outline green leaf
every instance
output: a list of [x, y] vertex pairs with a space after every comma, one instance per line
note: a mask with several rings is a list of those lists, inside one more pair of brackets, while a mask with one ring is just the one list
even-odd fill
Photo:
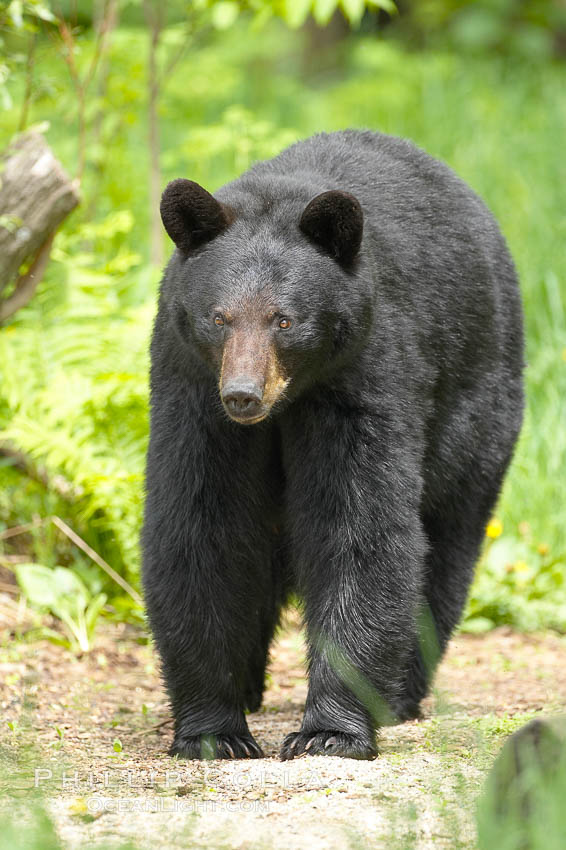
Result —
[[84, 625], [84, 617], [79, 612], [76, 621], [66, 608], [61, 606], [54, 606], [53, 612], [61, 621], [66, 627], [72, 639], [73, 649], [87, 652], [89, 648], [88, 638], [86, 634], [86, 629]]
[[52, 570], [42, 565], [31, 563], [24, 563], [15, 566], [15, 572], [18, 583], [23, 592], [30, 602], [36, 606], [50, 608], [57, 604], [58, 596], [56, 581]]
[[326, 25], [332, 17], [338, 5], [338, 0], [314, 0], [313, 9], [313, 15], [316, 21], [320, 25]]
[[366, 4], [365, 0], [341, 0], [340, 4], [346, 18], [347, 18], [351, 25], [357, 27], [361, 21], [366, 7]]
[[87, 632], [89, 639], [92, 637], [97, 619], [101, 611], [107, 600], [106, 594], [101, 593], [94, 597], [88, 605], [85, 613], [85, 617]]
[[487, 617], [478, 616], [467, 619], [461, 624], [460, 629], [461, 631], [472, 634], [480, 634], [489, 631], [495, 627], [495, 623]]
[[227, 30], [234, 24], [239, 14], [239, 8], [237, 3], [230, 0], [223, 0], [223, 2], [214, 3], [211, 14], [212, 25], [218, 30]]
[[61, 567], [49, 568], [42, 565], [30, 563], [16, 566], [16, 577], [22, 590], [31, 603], [36, 606], [49, 609], [65, 626], [74, 646], [84, 652], [90, 650], [90, 641], [99, 613], [106, 601], [106, 594], [99, 594], [90, 600], [87, 587], [73, 570]]
[[310, 12], [312, 0], [285, 0], [283, 8], [283, 17], [288, 26], [292, 28], [298, 28], [303, 25]]
[[43, 626], [37, 630], [37, 632], [39, 639], [45, 639], [54, 644], [60, 646], [62, 646], [70, 650], [74, 649], [75, 645], [74, 638], [72, 641], [59, 632], [48, 627]]
[[40, 2], [40, 0], [34, 0], [34, 2], [27, 4], [26, 12], [39, 18], [42, 20], [49, 22], [55, 22], [57, 19], [45, 3]]
[[376, 8], [381, 9], [387, 13], [392, 16], [398, 14], [398, 9], [396, 3], [392, 0], [367, 0], [367, 6]]
[[56, 567], [53, 571], [55, 586], [58, 593], [59, 600], [67, 598], [70, 604], [82, 603], [82, 608], [87, 603], [89, 596], [88, 591], [84, 583], [72, 569], [61, 567]]
[[11, 19], [14, 26], [18, 29], [23, 28], [23, 5], [22, 0], [13, 0], [8, 7], [8, 13]]

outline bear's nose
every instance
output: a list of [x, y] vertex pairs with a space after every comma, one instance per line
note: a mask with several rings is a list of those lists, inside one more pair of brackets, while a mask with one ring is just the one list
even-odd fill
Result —
[[259, 387], [255, 384], [249, 381], [238, 381], [234, 380], [229, 382], [224, 388], [222, 394], [222, 400], [229, 414], [235, 418], [244, 419], [251, 419], [256, 417], [259, 413], [262, 400], [262, 395]]

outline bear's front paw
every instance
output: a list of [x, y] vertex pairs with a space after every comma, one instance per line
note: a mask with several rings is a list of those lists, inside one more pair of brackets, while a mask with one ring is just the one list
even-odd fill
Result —
[[363, 736], [337, 731], [317, 731], [292, 733], [285, 738], [281, 750], [280, 756], [281, 760], [289, 760], [302, 755], [322, 755], [371, 760], [375, 758], [378, 753], [375, 741]]
[[223, 733], [188, 736], [180, 735], [176, 737], [170, 750], [170, 755], [177, 755], [185, 759], [200, 759], [204, 760], [219, 759], [233, 759], [262, 758], [264, 754], [259, 746], [249, 733], [239, 734], [227, 734]]

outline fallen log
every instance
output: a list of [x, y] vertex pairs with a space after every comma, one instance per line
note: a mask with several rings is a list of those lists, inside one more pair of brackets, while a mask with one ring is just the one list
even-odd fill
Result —
[[[77, 182], [70, 179], [41, 134], [32, 131], [17, 137], [0, 157], [0, 323], [31, 300], [44, 272], [55, 232], [66, 217], [78, 204], [80, 199]], [[14, 287], [7, 297], [2, 296], [12, 283]], [[20, 270], [25, 263], [29, 266], [22, 275]]]

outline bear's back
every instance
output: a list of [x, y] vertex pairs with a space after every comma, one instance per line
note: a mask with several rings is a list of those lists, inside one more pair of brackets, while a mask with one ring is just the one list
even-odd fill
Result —
[[[392, 282], [391, 296], [395, 301], [397, 291], [404, 304], [412, 302], [412, 311], [423, 320], [426, 315], [434, 316], [434, 333], [441, 337], [451, 328], [450, 346], [454, 344], [454, 335], [499, 338], [503, 357], [513, 363], [516, 370], [522, 367], [521, 312], [517, 278], [512, 260], [496, 220], [481, 198], [447, 166], [407, 140], [368, 130], [345, 130], [328, 134], [322, 133], [292, 145], [272, 160], [255, 165], [247, 174], [259, 182], [275, 177], [315, 187], [317, 191], [336, 188], [352, 193], [362, 204], [370, 245], [383, 279], [389, 276]], [[467, 315], [475, 315], [476, 322], [465, 321]]]
[[330, 187], [340, 188], [353, 194], [371, 211], [380, 200], [382, 210], [388, 201], [392, 212], [397, 207], [413, 204], [425, 197], [442, 193], [446, 207], [447, 197], [464, 204], [479, 203], [487, 214], [487, 209], [475, 194], [448, 166], [431, 156], [408, 140], [369, 130], [345, 130], [332, 133], [321, 133], [292, 145], [273, 159], [255, 164], [244, 176], [257, 177], [277, 175], [290, 178], [302, 177], [308, 182], [327, 182]]

